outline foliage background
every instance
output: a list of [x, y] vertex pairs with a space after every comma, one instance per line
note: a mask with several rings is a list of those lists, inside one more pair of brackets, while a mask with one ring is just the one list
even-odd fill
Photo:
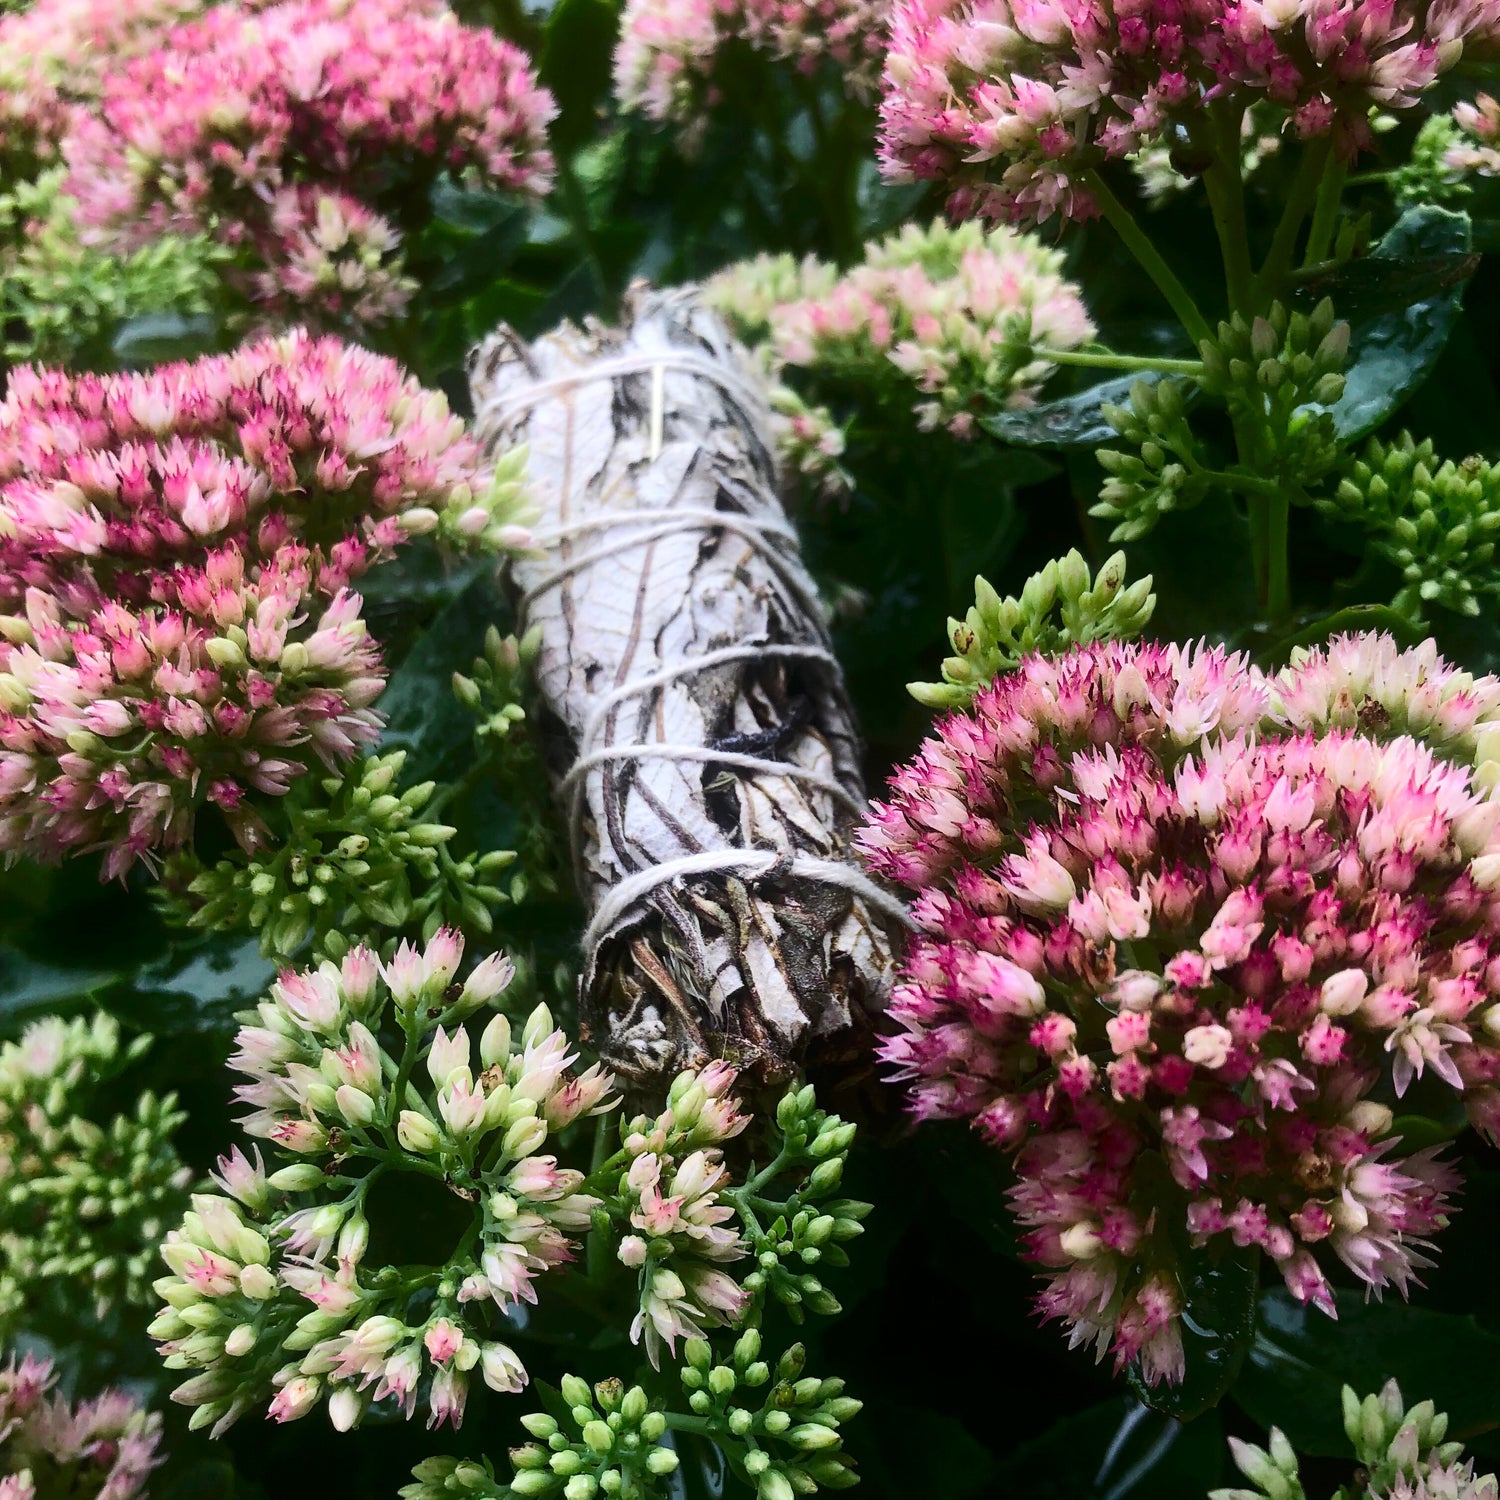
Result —
[[[1342, 1453], [1338, 1385], [1370, 1391], [1394, 1374], [1411, 1397], [1432, 1397], [1486, 1466], [1500, 1461], [1500, 1290], [1491, 1247], [1500, 1207], [1500, 1170], [1471, 1170], [1462, 1211], [1416, 1306], [1376, 1305], [1346, 1293], [1337, 1326], [1265, 1292], [1258, 1331], [1224, 1405], [1175, 1420], [1148, 1409], [1027, 1313], [1033, 1274], [1018, 1261], [1003, 1211], [1004, 1166], [960, 1127], [929, 1127], [913, 1139], [894, 1118], [876, 1122], [855, 1155], [849, 1190], [878, 1206], [838, 1290], [845, 1310], [812, 1338], [811, 1367], [843, 1374], [867, 1406], [848, 1434], [870, 1500], [915, 1496], [1186, 1500], [1228, 1479], [1224, 1434], [1258, 1435], [1273, 1420], [1312, 1458]], [[764, 248], [850, 260], [866, 238], [936, 209], [915, 190], [881, 186], [872, 163], [872, 113], [845, 101], [832, 75], [801, 79], [747, 54], [735, 62], [724, 107], [699, 152], [686, 157], [662, 131], [610, 113], [609, 71], [618, 18], [612, 0], [559, 0], [554, 6], [468, 0], [461, 12], [525, 44], [558, 99], [559, 188], [540, 209], [439, 184], [410, 262], [422, 292], [390, 349], [463, 409], [465, 351], [501, 319], [534, 335], [565, 317], [607, 316], [632, 279], [693, 280]], [[933, 675], [944, 617], [968, 604], [976, 571], [1005, 591], [1075, 544], [1097, 562], [1109, 548], [1088, 512], [1102, 477], [1086, 444], [1047, 452], [922, 432], [899, 410], [858, 413], [847, 461], [858, 483], [847, 507], [806, 505], [800, 515], [806, 550], [827, 595], [843, 601], [836, 638], [867, 738], [870, 785], [915, 747], [929, 720], [903, 684]], [[223, 1069], [236, 1009], [254, 998], [271, 973], [252, 939], [192, 939], [163, 925], [143, 888], [102, 887], [83, 862], [56, 870], [14, 869], [0, 878], [0, 1037], [47, 1011], [105, 1008], [158, 1040], [128, 1086], [177, 1090], [193, 1119], [181, 1146], [201, 1171], [233, 1137]], [[499, 593], [479, 568], [447, 575], [408, 559], [369, 579], [370, 612], [396, 670], [382, 706], [414, 779], [451, 772], [469, 732], [447, 689], [451, 672], [467, 667], [487, 623], [509, 624]], [[335, 1439], [321, 1416], [279, 1428], [248, 1419], [212, 1450], [169, 1413], [168, 1463], [151, 1488], [162, 1499], [385, 1495], [432, 1442], [408, 1424], [368, 1422], [357, 1439]], [[1132, 577], [1154, 570], [1161, 599], [1151, 632], [1164, 638], [1235, 637], [1227, 622], [1252, 618], [1242, 518], [1207, 506], [1168, 521], [1132, 554]], [[1433, 437], [1442, 451], [1500, 457], [1500, 271], [1486, 258], [1463, 287], [1464, 310], [1428, 379], [1390, 423]], [[1115, 348], [1163, 348], [1164, 311], [1103, 226], [1075, 231], [1067, 248], [1104, 340]], [[1367, 569], [1345, 583], [1361, 545], [1329, 522], [1298, 512], [1292, 552], [1299, 591], [1322, 615], [1389, 597], [1390, 587]], [[499, 941], [530, 956], [542, 987], [565, 993], [577, 912], [566, 898], [536, 891], [502, 918]], [[580, 1354], [630, 1362], [622, 1331], [550, 1314], [527, 1333], [527, 1359], [552, 1378]], [[160, 1396], [160, 1377], [138, 1331], [101, 1326], [93, 1343], [69, 1355], [79, 1385], [122, 1377]], [[1198, 205], [1181, 200], [1155, 212], [1153, 224], [1191, 288], [1211, 299], [1218, 254]], [[203, 319], [166, 316], [117, 329], [107, 359], [126, 364], [223, 342]], [[1500, 669], [1500, 619], [1492, 608], [1473, 620], [1434, 612], [1439, 646], [1474, 670]], [[497, 1452], [519, 1438], [519, 1405], [477, 1392], [462, 1433], [442, 1448]], [[461, 840], [505, 847], [517, 836], [517, 806], [492, 789], [455, 808]], [[1475, 200], [1475, 246], [1500, 245], [1500, 208]], [[720, 1493], [708, 1461], [681, 1474], [683, 1500]], [[1377, 289], [1386, 306], [1403, 307], [1425, 289], [1395, 280]], [[1257, 185], [1268, 214], [1280, 189], [1274, 164]], [[1389, 224], [1392, 207], [1376, 185], [1370, 211]], [[1054, 390], [1090, 384], [1086, 372], [1064, 372]], [[420, 1237], [426, 1205], [413, 1204], [405, 1220]]]

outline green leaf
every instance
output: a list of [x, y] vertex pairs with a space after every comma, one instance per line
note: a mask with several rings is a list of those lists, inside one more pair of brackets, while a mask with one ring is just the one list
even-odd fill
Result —
[[994, 1483], [984, 1491], [996, 1500], [1172, 1500], [1199, 1500], [1221, 1478], [1226, 1463], [1222, 1427], [1216, 1411], [1187, 1425], [1154, 1412], [1124, 1397], [1070, 1415], [1002, 1460]]
[[980, 426], [993, 436], [1016, 446], [1049, 448], [1090, 447], [1115, 440], [1117, 434], [1101, 413], [1105, 404], [1119, 404], [1128, 401], [1132, 387], [1140, 380], [1154, 381], [1153, 375], [1131, 374], [1095, 384], [1071, 396], [1041, 403], [1031, 408], [1004, 412], [980, 419]]
[[450, 682], [455, 671], [467, 671], [481, 651], [487, 626], [504, 621], [507, 611], [488, 567], [441, 611], [390, 678], [378, 704], [387, 719], [381, 750], [404, 749], [408, 757], [402, 776], [407, 785], [426, 779], [448, 779], [462, 771], [472, 754], [474, 717], [456, 701]]
[[1464, 1439], [1500, 1426], [1500, 1336], [1483, 1329], [1473, 1317], [1394, 1303], [1366, 1302], [1356, 1293], [1337, 1294], [1338, 1321], [1298, 1305], [1284, 1288], [1274, 1288], [1261, 1297], [1259, 1328], [1233, 1397], [1260, 1425], [1281, 1427], [1299, 1451], [1320, 1456], [1346, 1455], [1349, 1447], [1342, 1428], [1340, 1390], [1347, 1383], [1361, 1396], [1378, 1390], [1389, 1378], [1397, 1379], [1408, 1402], [1430, 1399], [1451, 1418], [1450, 1435]]
[[7, 947], [0, 949], [0, 1033], [10, 1034], [40, 1015], [56, 1010], [74, 1010], [85, 1006], [92, 993], [117, 981], [118, 974], [107, 969], [95, 968], [80, 969], [44, 962]]
[[1361, 605], [1346, 606], [1329, 614], [1308, 611], [1299, 613], [1291, 621], [1276, 625], [1256, 622], [1234, 635], [1234, 645], [1249, 650], [1262, 665], [1284, 665], [1295, 647], [1318, 645], [1339, 634], [1355, 634], [1363, 632], [1389, 633], [1403, 647], [1414, 647], [1427, 637], [1427, 630], [1413, 623], [1408, 617], [1387, 605]]
[[609, 0], [559, 0], [548, 17], [538, 67], [540, 79], [558, 101], [559, 115], [551, 130], [554, 141], [564, 149], [587, 138], [594, 131], [596, 109], [610, 87], [614, 44], [618, 29], [618, 6]]
[[122, 365], [129, 367], [145, 367], [169, 361], [196, 357], [212, 350], [215, 344], [217, 326], [213, 317], [206, 314], [186, 316], [175, 312], [141, 314], [120, 325], [112, 340], [112, 352]]
[[1255, 1337], [1258, 1278], [1258, 1251], [1234, 1249], [1216, 1258], [1208, 1251], [1189, 1250], [1183, 1257], [1184, 1307], [1181, 1321], [1186, 1370], [1181, 1384], [1147, 1386], [1133, 1366], [1128, 1378], [1139, 1399], [1156, 1411], [1186, 1421], [1216, 1406], [1236, 1381]]
[[1432, 373], [1458, 320], [1466, 285], [1480, 261], [1474, 250], [1468, 216], [1425, 205], [1406, 212], [1367, 258], [1341, 272], [1336, 284], [1321, 287], [1352, 326], [1351, 348], [1345, 395], [1331, 410], [1340, 436], [1350, 441], [1368, 435], [1397, 410]]

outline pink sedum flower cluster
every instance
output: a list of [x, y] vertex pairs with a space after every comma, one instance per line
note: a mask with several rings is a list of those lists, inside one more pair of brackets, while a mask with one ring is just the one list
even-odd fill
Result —
[[215, 805], [247, 849], [265, 836], [253, 797], [278, 795], [314, 765], [336, 768], [379, 737], [372, 706], [385, 678], [349, 584], [409, 534], [448, 524], [458, 535], [494, 519], [475, 494], [480, 454], [440, 395], [425, 391], [388, 359], [299, 333], [198, 362], [109, 377], [16, 369], [0, 413], [0, 652], [0, 851], [46, 860], [81, 851], [102, 851], [106, 877], [187, 843], [198, 811]]
[[1153, 1382], [1181, 1378], [1184, 1273], [1176, 1245], [1259, 1247], [1297, 1298], [1334, 1312], [1327, 1272], [1336, 1260], [1373, 1290], [1408, 1288], [1448, 1215], [1457, 1175], [1429, 1152], [1396, 1158], [1392, 1103], [1428, 1075], [1463, 1093], [1473, 1122], [1493, 1140], [1500, 1126], [1500, 811], [1466, 765], [1500, 683], [1465, 684], [1431, 650], [1404, 655], [1382, 638], [1350, 638], [1304, 657], [1273, 681], [1221, 650], [1107, 644], [1078, 649], [1057, 661], [1031, 657], [940, 728], [898, 774], [860, 839], [871, 869], [915, 889], [915, 938], [891, 1010], [900, 1028], [882, 1047], [920, 1117], [966, 1119], [1016, 1163], [1011, 1202], [1046, 1281], [1038, 1309]]
[[868, 98], [878, 78], [890, 8], [888, 0], [627, 0], [614, 62], [615, 91], [621, 107], [682, 128], [690, 141], [700, 134], [721, 94], [718, 79], [725, 49], [737, 40], [810, 74], [826, 61], [835, 64], [851, 97]]
[[7, 617], [0, 649], [0, 851], [51, 863], [74, 853], [101, 852], [105, 879], [189, 842], [198, 810], [215, 805], [243, 847], [256, 849], [267, 835], [251, 794], [278, 796], [315, 764], [334, 769], [377, 740], [381, 721], [370, 706], [385, 684], [378, 653], [367, 635], [358, 594], [345, 590], [321, 599], [307, 549], [288, 543], [264, 566], [251, 570], [233, 546], [212, 554], [203, 566], [161, 575], [159, 600], [137, 607], [112, 599], [78, 620], [62, 616], [55, 598], [36, 588], [27, 591], [23, 615]]
[[883, 83], [881, 154], [884, 169], [893, 179], [950, 181], [952, 210], [996, 219], [1043, 221], [1055, 215], [1086, 219], [1096, 210], [1085, 174], [1106, 160], [1128, 157], [1158, 142], [1167, 130], [1210, 130], [1209, 106], [1222, 99], [1237, 108], [1265, 101], [1284, 114], [1289, 129], [1302, 138], [1332, 136], [1339, 151], [1351, 155], [1370, 141], [1372, 111], [1407, 109], [1474, 44], [1491, 44], [1500, 36], [1498, 0], [903, 0], [895, 12]]
[[[400, 310], [410, 290], [392, 257], [401, 227], [389, 214], [443, 171], [526, 195], [544, 191], [552, 175], [545, 130], [555, 108], [521, 51], [486, 28], [466, 27], [440, 6], [393, 0], [281, 0], [250, 13], [236, 5], [221, 5], [159, 37], [156, 47], [108, 75], [96, 110], [80, 114], [63, 147], [81, 223], [97, 244], [128, 251], [165, 232], [208, 232], [245, 254], [252, 297], [337, 321], [375, 322]], [[307, 189], [334, 196], [322, 205]]]
[[662, 1345], [675, 1355], [677, 1339], [706, 1338], [705, 1327], [738, 1323], [750, 1304], [749, 1294], [721, 1267], [750, 1253], [735, 1222], [737, 1210], [720, 1195], [731, 1182], [721, 1146], [747, 1129], [751, 1118], [742, 1112], [733, 1093], [737, 1072], [725, 1062], [714, 1062], [698, 1074], [680, 1074], [669, 1091], [666, 1108], [657, 1117], [637, 1116], [622, 1130], [622, 1146], [630, 1163], [621, 1180], [621, 1206], [629, 1229], [618, 1246], [618, 1260], [639, 1272], [639, 1309], [630, 1329], [632, 1342], [643, 1341], [653, 1368], [659, 1368]]
[[413, 531], [431, 529], [439, 512], [467, 512], [483, 482], [480, 452], [440, 393], [425, 390], [392, 361], [333, 339], [298, 332], [246, 345], [234, 353], [113, 376], [71, 375], [52, 369], [16, 369], [0, 411], [0, 604], [16, 609], [30, 588], [44, 589], [70, 616], [81, 617], [108, 599], [159, 600], [175, 567], [201, 566], [210, 552], [232, 545], [252, 565], [269, 560], [289, 541], [315, 547], [319, 583], [329, 593], [349, 582]]
[[1453, 172], [1491, 177], [1500, 176], [1500, 103], [1490, 94], [1481, 92], [1472, 102], [1465, 102], [1455, 109], [1453, 119], [1459, 133], [1444, 156], [1444, 165]]
[[147, 48], [162, 32], [204, 10], [204, 0], [36, 0], [25, 9], [0, 16], [0, 152], [43, 160], [54, 158], [72, 120], [73, 107], [96, 101], [108, 70]]
[[1033, 236], [968, 224], [952, 228], [939, 221], [928, 226], [911, 225], [869, 246], [864, 260], [841, 275], [832, 266], [810, 259], [798, 264], [788, 256], [764, 256], [728, 269], [708, 284], [708, 297], [745, 333], [765, 335], [775, 364], [856, 377], [896, 378], [922, 395], [914, 409], [924, 428], [942, 425], [961, 436], [973, 431], [976, 410], [1029, 406], [1054, 370], [1047, 351], [1071, 351], [1091, 341], [1095, 333], [1078, 287], [1064, 276], [1062, 257]]
[[124, 1391], [112, 1390], [75, 1405], [51, 1392], [56, 1380], [50, 1361], [28, 1354], [0, 1371], [0, 1500], [34, 1500], [38, 1495], [66, 1494], [84, 1500], [136, 1500], [144, 1495], [149, 1474], [161, 1463], [157, 1453], [161, 1431], [161, 1416], [145, 1412]]

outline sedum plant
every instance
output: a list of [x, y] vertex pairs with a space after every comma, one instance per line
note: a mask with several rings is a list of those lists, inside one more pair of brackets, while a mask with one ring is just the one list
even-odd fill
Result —
[[[1338, 1491], [1335, 1500], [1489, 1500], [1500, 1491], [1493, 1474], [1476, 1475], [1474, 1459], [1464, 1459], [1462, 1442], [1444, 1441], [1450, 1423], [1429, 1399], [1407, 1409], [1397, 1382], [1392, 1379], [1376, 1394], [1361, 1398], [1347, 1385], [1342, 1390], [1343, 1427], [1359, 1465], [1358, 1478]], [[1229, 1440], [1235, 1464], [1250, 1486], [1213, 1491], [1209, 1500], [1307, 1500], [1298, 1458], [1284, 1434], [1272, 1428], [1267, 1449], [1233, 1438]]]
[[[735, 1071], [722, 1063], [676, 1078], [657, 1112], [622, 1115], [611, 1076], [596, 1063], [586, 1068], [545, 1005], [514, 1021], [502, 1007], [514, 970], [500, 953], [486, 956], [459, 982], [464, 943], [445, 928], [420, 948], [402, 943], [384, 963], [362, 945], [312, 970], [285, 972], [240, 1029], [231, 1066], [247, 1080], [236, 1088], [250, 1136], [265, 1143], [273, 1162], [237, 1150], [221, 1159], [213, 1193], [199, 1193], [162, 1248], [169, 1272], [154, 1284], [164, 1304], [152, 1327], [168, 1369], [188, 1373], [171, 1395], [217, 1436], [252, 1411], [290, 1422], [324, 1405], [336, 1430], [356, 1428], [372, 1407], [459, 1428], [475, 1381], [502, 1395], [520, 1392], [531, 1378], [516, 1345], [521, 1309], [544, 1301], [580, 1255], [590, 1297], [607, 1297], [654, 1370], [683, 1360], [679, 1391], [653, 1378], [654, 1393], [567, 1377], [558, 1415], [527, 1419], [543, 1446], [518, 1449], [507, 1494], [604, 1492], [629, 1480], [641, 1495], [674, 1467], [661, 1435], [688, 1432], [713, 1440], [762, 1494], [779, 1495], [792, 1480], [835, 1483], [845, 1469], [836, 1428], [857, 1409], [834, 1382], [796, 1380], [803, 1354], [788, 1348], [772, 1388], [756, 1331], [775, 1307], [795, 1320], [839, 1310], [821, 1274], [848, 1261], [841, 1245], [858, 1235], [868, 1206], [837, 1195], [854, 1127], [818, 1109], [811, 1087], [789, 1092], [775, 1109], [769, 1159], [731, 1165], [727, 1151], [753, 1124], [734, 1095]], [[441, 1190], [448, 1212], [428, 1218], [423, 1262], [391, 1264], [377, 1248], [390, 1239], [380, 1206], [403, 1177], [422, 1179]], [[489, 1483], [490, 1469], [432, 1459], [420, 1466], [411, 1495]], [[710, 1351], [716, 1329], [742, 1329], [733, 1362], [719, 1370]]]
[[110, 1083], [133, 1068], [151, 1043], [144, 1035], [123, 1046], [118, 1023], [102, 1012], [89, 1019], [50, 1016], [31, 1024], [17, 1041], [0, 1046], [0, 1283], [0, 1331], [9, 1341], [16, 1328], [78, 1327], [86, 1318], [71, 1299], [82, 1295], [96, 1320], [117, 1306], [140, 1308], [149, 1301], [158, 1244], [169, 1222], [180, 1212], [192, 1175], [172, 1142], [186, 1118], [175, 1097], [141, 1091], [130, 1111], [112, 1115], [100, 1105]]

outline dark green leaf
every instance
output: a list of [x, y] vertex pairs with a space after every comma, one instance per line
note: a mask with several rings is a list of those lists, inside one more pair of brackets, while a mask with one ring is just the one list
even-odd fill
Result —
[[186, 316], [173, 312], [139, 315], [126, 321], [117, 329], [111, 344], [113, 353], [122, 365], [143, 367], [173, 360], [196, 357], [212, 349], [215, 343], [216, 323], [212, 316], [206, 314]]
[[460, 771], [472, 753], [474, 718], [455, 698], [450, 684], [454, 671], [468, 671], [482, 650], [486, 627], [502, 620], [505, 609], [490, 569], [475, 577], [457, 598], [445, 607], [392, 675], [378, 704], [388, 721], [381, 749], [403, 749], [408, 755], [402, 778], [408, 785], [424, 779], [446, 779]]
[[614, 44], [618, 28], [618, 6], [609, 0], [559, 0], [548, 17], [539, 63], [539, 76], [557, 100], [560, 114], [552, 129], [554, 140], [565, 147], [584, 139], [594, 129], [596, 108], [605, 97], [610, 84]]
[[1386, 605], [1353, 605], [1311, 618], [1312, 611], [1299, 615], [1289, 622], [1275, 625], [1258, 622], [1236, 636], [1235, 644], [1250, 651], [1264, 665], [1284, 665], [1294, 647], [1318, 645], [1339, 634], [1367, 632], [1387, 632], [1403, 647], [1415, 646], [1425, 639], [1428, 631], [1415, 625], [1404, 615]]
[[1187, 1425], [1151, 1411], [1128, 1398], [1117, 1398], [1068, 1417], [1002, 1460], [996, 1482], [985, 1493], [1000, 1500], [1148, 1500], [1200, 1500], [1222, 1475], [1225, 1464], [1223, 1435], [1218, 1413], [1210, 1413]]
[[86, 1004], [90, 994], [117, 981], [119, 976], [106, 967], [74, 968], [40, 961], [8, 948], [0, 948], [0, 1030], [9, 1034], [43, 1013], [58, 1009], [76, 1009]]
[[1061, 448], [1080, 446], [1092, 447], [1112, 441], [1117, 435], [1101, 413], [1104, 404], [1120, 404], [1128, 400], [1132, 388], [1139, 379], [1152, 380], [1151, 376], [1127, 375], [1093, 385], [1072, 396], [1041, 403], [1031, 408], [1005, 412], [980, 419], [980, 425], [989, 433], [1005, 442], [1024, 447]]
[[481, 235], [500, 228], [519, 224], [524, 235], [528, 209], [514, 194], [465, 188], [445, 175], [435, 181], [430, 192], [430, 203], [434, 217], [437, 221], [470, 234]]
[[1234, 1396], [1247, 1413], [1264, 1426], [1279, 1425], [1300, 1452], [1327, 1456], [1348, 1454], [1348, 1443], [1342, 1429], [1340, 1389], [1347, 1382], [1361, 1396], [1378, 1390], [1389, 1378], [1397, 1379], [1408, 1402], [1431, 1399], [1451, 1416], [1451, 1434], [1463, 1438], [1500, 1426], [1500, 1336], [1485, 1330], [1470, 1316], [1436, 1312], [1395, 1302], [1367, 1302], [1354, 1292], [1337, 1295], [1338, 1321], [1298, 1305], [1283, 1288], [1273, 1289], [1262, 1296], [1258, 1331]]
[[1352, 440], [1374, 431], [1428, 378], [1443, 352], [1461, 310], [1465, 287], [1477, 264], [1468, 216], [1433, 207], [1420, 207], [1404, 214], [1368, 258], [1342, 273], [1350, 279], [1330, 291], [1340, 312], [1353, 326], [1346, 393], [1332, 410], [1341, 437]]
[[1181, 1384], [1147, 1386], [1133, 1367], [1129, 1380], [1138, 1397], [1153, 1410], [1186, 1421], [1212, 1408], [1222, 1399], [1238, 1377], [1255, 1336], [1258, 1281], [1258, 1251], [1236, 1249], [1216, 1258], [1209, 1251], [1188, 1251], [1183, 1258], [1183, 1294], [1182, 1335], [1186, 1370]]

